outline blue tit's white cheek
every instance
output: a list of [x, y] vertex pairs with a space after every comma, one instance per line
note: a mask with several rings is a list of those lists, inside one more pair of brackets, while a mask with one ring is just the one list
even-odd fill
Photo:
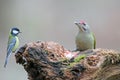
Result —
[[11, 31], [15, 34], [18, 34], [19, 32], [15, 30]]

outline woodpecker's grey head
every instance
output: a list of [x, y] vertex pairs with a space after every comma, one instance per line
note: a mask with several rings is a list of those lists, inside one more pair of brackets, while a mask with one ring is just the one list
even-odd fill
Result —
[[17, 28], [13, 28], [11, 29], [11, 33], [13, 36], [17, 36], [20, 32], [21, 33], [19, 29]]
[[81, 20], [82, 21], [76, 21], [74, 22], [78, 27], [81, 33], [82, 32], [90, 32], [90, 28], [88, 24], [85, 22]]

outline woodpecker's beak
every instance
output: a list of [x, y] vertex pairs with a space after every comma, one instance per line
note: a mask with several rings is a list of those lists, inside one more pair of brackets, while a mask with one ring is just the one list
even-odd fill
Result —
[[74, 24], [78, 25], [78, 21], [74, 21]]
[[84, 31], [82, 25], [82, 24], [77, 21], [76, 22], [75, 20], [74, 25], [75, 23], [82, 32]]

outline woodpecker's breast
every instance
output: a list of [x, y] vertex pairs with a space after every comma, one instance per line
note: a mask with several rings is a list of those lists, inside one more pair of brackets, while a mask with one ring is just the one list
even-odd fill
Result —
[[92, 34], [90, 33], [78, 33], [78, 35], [76, 37], [76, 45], [77, 49], [81, 51], [89, 49], [94, 49], [94, 38]]

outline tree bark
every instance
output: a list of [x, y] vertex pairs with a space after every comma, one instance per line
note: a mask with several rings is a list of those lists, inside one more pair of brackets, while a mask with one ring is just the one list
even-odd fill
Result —
[[[120, 80], [120, 53], [116, 51], [112, 50], [104, 49], [98, 49], [82, 51], [83, 52], [77, 51], [70, 51], [66, 49], [61, 45], [57, 43], [53, 42], [45, 42], [37, 41], [39, 42], [34, 42], [26, 44], [18, 50], [16, 54], [15, 53], [16, 62], [23, 66], [26, 71], [28, 75], [28, 79], [31, 80]], [[67, 55], [69, 54], [73, 56], [72, 57], [68, 57]], [[84, 55], [86, 56], [82, 57], [80, 56]]]

